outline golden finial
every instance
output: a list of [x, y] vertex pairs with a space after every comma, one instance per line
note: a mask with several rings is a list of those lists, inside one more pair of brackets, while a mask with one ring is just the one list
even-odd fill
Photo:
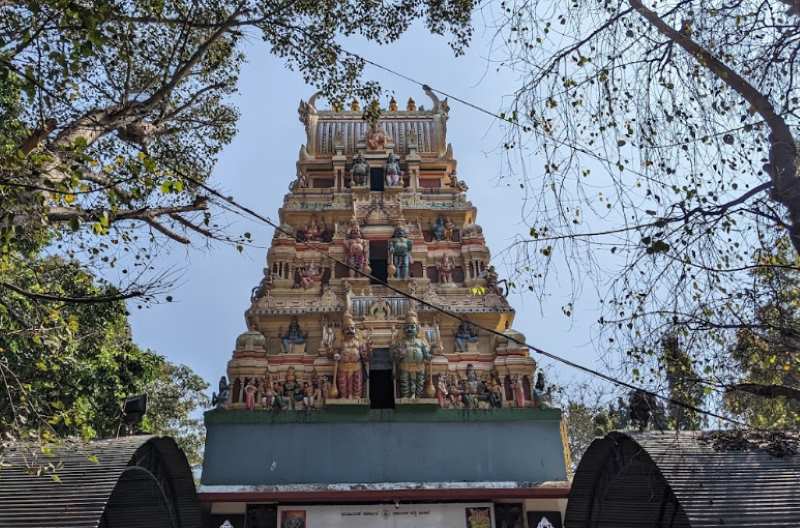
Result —
[[395, 112], [399, 109], [398, 108], [397, 102], [394, 96], [392, 96], [389, 103], [389, 109], [391, 112]]
[[416, 104], [413, 98], [409, 97], [407, 104], [407, 111], [412, 112], [417, 110]]
[[336, 101], [332, 102], [332, 110], [335, 112], [342, 112], [343, 110], [343, 104], [339, 101]]
[[359, 101], [354, 99], [351, 103], [350, 106], [350, 110], [354, 112], [359, 112], [360, 110], [360, 106]]

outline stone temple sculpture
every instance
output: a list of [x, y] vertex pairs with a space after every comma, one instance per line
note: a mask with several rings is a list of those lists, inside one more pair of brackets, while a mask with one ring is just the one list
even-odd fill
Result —
[[351, 169], [351, 175], [353, 184], [357, 186], [362, 186], [366, 185], [369, 172], [369, 166], [363, 156], [359, 153], [353, 161]]
[[400, 167], [399, 161], [393, 153], [390, 153], [387, 160], [385, 169], [386, 173], [386, 184], [391, 187], [396, 187], [402, 185], [402, 173]]
[[362, 397], [362, 359], [368, 354], [366, 343], [360, 338], [351, 314], [346, 312], [343, 318], [341, 332], [342, 336], [334, 358], [336, 362], [336, 387], [331, 389], [333, 397], [337, 397], [345, 399], [358, 399]]
[[281, 339], [283, 350], [283, 352], [288, 354], [292, 352], [292, 345], [304, 345], [306, 341], [306, 335], [300, 327], [297, 317], [293, 317], [286, 332]]
[[368, 267], [368, 250], [369, 248], [368, 241], [363, 238], [357, 221], [353, 219], [346, 238], [343, 243], [345, 248], [347, 259], [347, 264], [354, 269], [350, 269], [349, 273], [351, 277], [355, 276], [355, 270], [366, 272]]
[[427, 370], [427, 365], [431, 358], [430, 351], [425, 340], [418, 337], [419, 325], [416, 313], [409, 309], [399, 340], [392, 345], [393, 355], [397, 365], [399, 397], [404, 398], [422, 398], [425, 394]]
[[411, 253], [413, 244], [408, 238], [405, 229], [401, 226], [397, 226], [394, 230], [393, 235], [389, 242], [389, 254], [390, 254], [394, 271], [393, 276], [399, 279], [407, 279], [410, 275], [410, 266], [412, 262], [412, 257]]
[[[278, 211], [279, 228], [274, 233], [259, 283], [251, 292], [251, 304], [245, 315], [248, 331], [237, 341], [214, 403], [220, 412], [250, 408], [253, 412], [333, 412], [366, 412], [369, 408], [401, 410], [403, 405], [488, 410], [499, 407], [531, 411], [545, 405], [546, 391], [532, 388], [537, 365], [523, 346], [524, 336], [512, 328], [515, 314], [507, 299], [508, 283], [498, 277], [478, 219], [478, 211], [465, 192], [468, 186], [456, 176], [457, 163], [447, 139], [448, 118], [445, 103], [429, 93], [434, 106], [396, 105], [374, 114], [380, 103], [370, 102], [368, 119], [359, 111], [345, 111], [340, 103], [323, 110], [316, 95], [300, 105], [299, 114], [307, 135], [295, 165], [285, 180], [295, 180]], [[507, 339], [438, 313], [431, 306], [442, 306], [481, 327], [504, 330]]]

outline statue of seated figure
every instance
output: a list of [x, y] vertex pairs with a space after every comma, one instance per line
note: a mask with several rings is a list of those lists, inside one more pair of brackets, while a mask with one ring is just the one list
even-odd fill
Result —
[[462, 321], [456, 332], [455, 339], [455, 347], [457, 352], [464, 353], [472, 350], [469, 349], [475, 347], [474, 344], [471, 348], [470, 344], [477, 343], [478, 339], [478, 335], [477, 332], [472, 324], [466, 321]]
[[[306, 334], [302, 332], [297, 317], [293, 317], [285, 335], [281, 336], [283, 352], [287, 354], [294, 352], [295, 353], [304, 353], [305, 351]], [[302, 345], [299, 347], [295, 347], [297, 345]]]

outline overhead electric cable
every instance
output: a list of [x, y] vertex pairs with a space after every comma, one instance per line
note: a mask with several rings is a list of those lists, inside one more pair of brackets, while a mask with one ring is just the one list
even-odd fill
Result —
[[[534, 352], [550, 359], [622, 387], [641, 392], [666, 402], [694, 412], [744, 427], [749, 427], [746, 423], [672, 398], [619, 379], [609, 375], [577, 363], [520, 340], [513, 336], [477, 324], [467, 318], [440, 306], [429, 302], [392, 285], [385, 281], [334, 257], [327, 253], [327, 248], [323, 246], [318, 246], [309, 241], [297, 242], [319, 252], [321, 256], [379, 284], [400, 295], [432, 309], [458, 321], [468, 323], [485, 332], [513, 342]], [[212, 187], [176, 170], [177, 174], [220, 199], [239, 209], [254, 218], [272, 227], [277, 231], [295, 239], [295, 234], [284, 229], [269, 218], [239, 203], [230, 196], [226, 196]]]

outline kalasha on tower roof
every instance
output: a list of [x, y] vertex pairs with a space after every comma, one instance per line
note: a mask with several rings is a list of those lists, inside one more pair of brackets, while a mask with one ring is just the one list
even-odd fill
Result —
[[[393, 99], [375, 122], [367, 122], [358, 102], [346, 110], [317, 108], [317, 96], [300, 102], [298, 113], [307, 133], [307, 143], [301, 147], [296, 172], [279, 212], [281, 226], [274, 235], [261, 282], [253, 291], [246, 315], [247, 331], [239, 337], [215, 399], [218, 408], [206, 414], [208, 433], [202, 483], [206, 494], [258, 486], [313, 486], [317, 491], [349, 482], [384, 490], [426, 482], [435, 489], [457, 482], [484, 482], [478, 486], [537, 490], [540, 482], [566, 480], [560, 412], [546, 407], [547, 388], [526, 348], [478, 328], [490, 328], [521, 340], [525, 336], [512, 328], [514, 312], [506, 299], [505, 283], [494, 270], [474, 205], [467, 200], [467, 184], [458, 177], [452, 149], [445, 139], [449, 105], [426, 89], [433, 105], [427, 110], [410, 99], [402, 111]], [[417, 448], [422, 440], [433, 449], [449, 453], [443, 466], [421, 470]], [[388, 288], [387, 284], [466, 318], [461, 322]], [[346, 456], [339, 451], [359, 439], [373, 439]], [[277, 465], [268, 471], [260, 464], [265, 456]], [[434, 473], [441, 474], [438, 484], [430, 484]]]

